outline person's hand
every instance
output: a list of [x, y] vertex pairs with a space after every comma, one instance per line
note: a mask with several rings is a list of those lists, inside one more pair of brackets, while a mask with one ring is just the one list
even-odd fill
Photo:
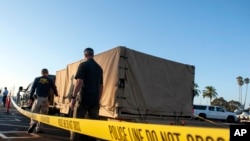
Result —
[[74, 111], [74, 108], [76, 101], [75, 99], [71, 99], [70, 107], [72, 111], [73, 109]]

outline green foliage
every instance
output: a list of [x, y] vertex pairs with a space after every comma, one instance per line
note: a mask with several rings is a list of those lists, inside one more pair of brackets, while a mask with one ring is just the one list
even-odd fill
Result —
[[228, 107], [228, 102], [222, 97], [214, 99], [211, 103], [211, 105], [224, 107]]
[[213, 98], [217, 98], [217, 94], [218, 95], [215, 88], [212, 86], [206, 86], [204, 91], [203, 89], [203, 98], [207, 98], [206, 97], [210, 99], [210, 103], [211, 105], [211, 101]]
[[238, 101], [230, 100], [232, 101], [227, 101], [222, 97], [214, 99], [211, 103], [211, 105], [224, 107], [227, 111], [235, 112], [234, 111], [235, 109], [239, 109], [237, 108], [241, 105], [240, 104]]
[[229, 103], [228, 104], [229, 108], [228, 106], [229, 111], [233, 111], [232, 112], [237, 109], [241, 106], [240, 102], [232, 100], [227, 102]]
[[199, 88], [198, 84], [194, 83], [194, 96], [199, 96], [200, 92], [201, 91], [197, 88]]

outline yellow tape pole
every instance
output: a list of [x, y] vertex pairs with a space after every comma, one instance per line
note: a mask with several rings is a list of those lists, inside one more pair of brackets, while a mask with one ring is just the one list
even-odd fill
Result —
[[22, 114], [26, 116], [34, 119], [43, 123], [66, 130], [88, 135], [96, 137], [102, 139], [114, 141], [229, 141], [229, 129], [219, 128], [210, 128], [194, 127], [172, 126], [168, 125], [148, 124], [138, 123], [122, 122], [110, 121], [94, 120], [84, 119], [72, 118], [53, 116], [44, 115], [31, 113], [22, 109], [12, 102], [16, 109]]

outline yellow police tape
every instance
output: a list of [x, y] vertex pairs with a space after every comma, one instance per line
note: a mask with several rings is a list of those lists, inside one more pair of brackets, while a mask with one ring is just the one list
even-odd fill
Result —
[[106, 140], [115, 141], [229, 141], [229, 129], [217, 128], [188, 127], [178, 126], [150, 124], [123, 122], [109, 121], [93, 120], [72, 118], [35, 114], [24, 110], [19, 107], [13, 102], [12, 102], [15, 108], [21, 113], [26, 116], [34, 119], [41, 122], [52, 126], [79, 133], [88, 135], [102, 139]]

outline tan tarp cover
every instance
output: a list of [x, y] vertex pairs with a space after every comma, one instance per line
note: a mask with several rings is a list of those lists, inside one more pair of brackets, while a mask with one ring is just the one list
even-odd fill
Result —
[[[191, 116], [192, 114], [193, 93], [192, 92], [194, 80], [194, 67], [190, 65], [180, 63], [160, 58], [129, 49], [125, 47], [117, 47], [108, 51], [98, 54], [94, 58], [102, 67], [104, 74], [104, 85], [103, 96], [100, 103], [101, 103], [100, 114], [102, 116], [116, 118], [124, 117], [124, 115], [131, 115], [136, 117], [149, 116]], [[56, 72], [56, 84], [59, 90], [60, 95], [68, 96], [72, 91], [73, 83], [72, 79], [77, 70], [78, 66], [83, 59], [74, 63], [67, 65], [67, 68]]]

